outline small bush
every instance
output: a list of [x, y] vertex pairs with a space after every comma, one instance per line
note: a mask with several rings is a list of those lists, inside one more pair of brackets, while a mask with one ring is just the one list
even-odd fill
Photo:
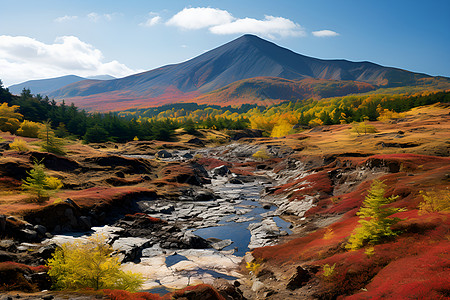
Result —
[[352, 123], [352, 131], [357, 133], [359, 135], [363, 134], [365, 135], [368, 133], [374, 133], [378, 132], [376, 128], [372, 125], [368, 124], [364, 121], [364, 122], [357, 123], [357, 122]]
[[253, 275], [257, 275], [259, 271], [261, 264], [257, 262], [248, 262], [247, 261], [246, 268], [252, 276]]
[[369, 247], [365, 250], [364, 254], [365, 253], [368, 258], [371, 258], [375, 253], [375, 251], [374, 247]]
[[266, 160], [271, 158], [271, 157], [267, 152], [266, 148], [262, 148], [256, 152], [252, 155], [253, 157], [254, 158], [260, 160]]
[[24, 120], [21, 124], [19, 129], [17, 130], [17, 134], [21, 136], [34, 138], [38, 138], [39, 132], [43, 126], [41, 123], [34, 122], [26, 120]]
[[323, 276], [328, 279], [328, 278], [332, 277], [335, 273], [335, 268], [336, 264], [333, 264], [331, 267], [329, 264], [325, 264], [323, 267]]
[[9, 145], [10, 148], [14, 150], [19, 151], [25, 152], [30, 150], [30, 148], [28, 144], [24, 139], [20, 138], [15, 138], [13, 142]]
[[432, 191], [423, 192], [423, 191], [420, 192], [424, 200], [419, 204], [419, 214], [444, 211], [450, 211], [450, 190], [442, 190], [436, 191], [432, 190]]

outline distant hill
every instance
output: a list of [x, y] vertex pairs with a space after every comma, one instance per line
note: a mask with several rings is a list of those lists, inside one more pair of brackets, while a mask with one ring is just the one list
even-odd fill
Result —
[[[298, 54], [255, 36], [251, 35], [246, 35], [185, 62], [178, 64], [169, 65], [145, 72], [118, 79], [102, 81], [87, 80], [73, 83], [51, 93], [50, 96], [59, 99], [64, 99], [86, 109], [102, 111], [155, 106], [177, 102], [186, 102], [210, 92], [224, 87], [237, 81], [257, 77], [275, 77], [283, 79], [298, 81], [306, 79], [322, 79], [340, 81], [357, 81], [380, 87], [394, 87], [410, 85], [414, 85], [421, 80], [432, 77], [425, 74], [415, 73], [395, 68], [385, 67], [369, 62], [353, 62], [345, 60], [322, 60]], [[208, 98], [214, 104], [220, 104], [222, 98]], [[329, 97], [335, 95], [330, 89]]]
[[36, 80], [32, 80], [17, 84], [8, 87], [9, 91], [13, 94], [19, 95], [24, 88], [30, 89], [32, 94], [37, 94], [46, 95], [69, 84], [77, 82], [88, 79], [103, 80], [107, 80], [116, 79], [112, 76], [108, 75], [99, 75], [86, 78], [81, 77], [74, 75], [68, 75], [60, 77], [45, 79]]

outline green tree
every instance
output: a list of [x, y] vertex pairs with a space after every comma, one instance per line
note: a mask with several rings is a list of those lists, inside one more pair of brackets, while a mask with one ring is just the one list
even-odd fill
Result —
[[40, 131], [39, 132], [39, 137], [42, 141], [42, 145], [41, 146], [42, 150], [48, 152], [60, 155], [64, 155], [65, 153], [63, 149], [63, 140], [56, 137], [54, 132], [51, 128], [51, 124], [50, 121], [45, 121]]
[[31, 192], [37, 196], [36, 201], [40, 203], [44, 201], [49, 197], [50, 193], [56, 191], [62, 187], [62, 182], [55, 177], [47, 176], [45, 172], [45, 168], [44, 165], [35, 160], [33, 168], [26, 173], [30, 176], [21, 182], [23, 182], [20, 188]]
[[108, 139], [109, 133], [103, 127], [96, 125], [95, 126], [88, 128], [85, 135], [83, 136], [83, 140], [87, 143], [106, 142]]
[[73, 243], [66, 243], [56, 250], [52, 258], [48, 260], [48, 265], [50, 269], [48, 273], [52, 279], [54, 289], [67, 290], [75, 290], [83, 288], [92, 288], [96, 290], [103, 289], [119, 289], [131, 291], [135, 291], [140, 288], [143, 282], [142, 275], [129, 272], [125, 272], [120, 269], [119, 257], [112, 255], [113, 250], [111, 246], [107, 244], [104, 237], [97, 235], [89, 237], [86, 241], [77, 241]]
[[382, 181], [374, 180], [368, 193], [363, 202], [363, 204], [357, 214], [360, 218], [359, 222], [360, 226], [355, 229], [350, 237], [346, 248], [352, 250], [356, 250], [362, 247], [366, 244], [375, 244], [379, 243], [384, 239], [396, 236], [398, 234], [392, 230], [391, 226], [399, 221], [399, 218], [387, 218], [395, 213], [404, 210], [400, 208], [390, 207], [383, 206], [396, 200], [399, 196], [392, 196], [388, 198], [384, 197], [385, 189], [386, 186]]

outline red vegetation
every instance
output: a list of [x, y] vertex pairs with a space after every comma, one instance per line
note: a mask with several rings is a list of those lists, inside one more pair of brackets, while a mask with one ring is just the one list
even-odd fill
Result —
[[209, 157], [207, 158], [200, 158], [196, 160], [199, 164], [204, 166], [207, 170], [210, 170], [217, 167], [224, 165], [228, 167], [231, 167], [231, 163], [223, 161], [219, 159]]
[[279, 186], [278, 186], [274, 192], [275, 195], [282, 194], [289, 194], [289, 201], [300, 201], [304, 199], [305, 195], [309, 195], [314, 196], [319, 194], [320, 198], [324, 198], [328, 196], [333, 190], [332, 183], [328, 175], [328, 171], [320, 171], [320, 172], [305, 176], [292, 182]]
[[114, 300], [155, 300], [184, 299], [190, 299], [213, 300], [225, 300], [212, 286], [204, 284], [201, 284], [193, 286], [189, 286], [183, 289], [161, 296], [154, 294], [143, 292], [133, 293], [121, 290], [102, 290], [107, 295], [109, 299]]
[[34, 292], [39, 290], [39, 286], [35, 283], [31, 282], [28, 278], [34, 273], [46, 272], [49, 269], [45, 266], [40, 266], [34, 267], [14, 262], [0, 262], [0, 291], [8, 291], [19, 290], [29, 292]]
[[148, 216], [147, 214], [143, 213], [136, 213], [134, 214], [127, 214], [126, 213], [125, 218], [131, 220], [135, 219], [139, 219], [143, 218], [144, 219], [148, 222], [152, 224], [165, 224], [168, 222], [159, 218]]
[[134, 293], [122, 290], [103, 290], [104, 293], [109, 299], [114, 300], [159, 300], [163, 299], [157, 294], [154, 294], [143, 292]]

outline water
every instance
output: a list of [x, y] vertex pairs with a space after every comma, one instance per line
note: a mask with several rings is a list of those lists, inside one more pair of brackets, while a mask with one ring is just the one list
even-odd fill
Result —
[[[239, 256], [244, 256], [246, 252], [250, 251], [249, 245], [251, 236], [248, 226], [253, 223], [261, 222], [263, 218], [263, 214], [276, 210], [276, 206], [272, 206], [268, 209], [263, 208], [259, 201], [260, 197], [260, 191], [264, 188], [264, 184], [256, 182], [245, 183], [241, 185], [229, 184], [218, 181], [208, 186], [223, 198], [239, 196], [239, 201], [234, 205], [236, 209], [242, 208], [246, 209], [251, 208], [249, 212], [242, 214], [232, 214], [225, 217], [216, 226], [198, 229], [193, 232], [195, 234], [205, 239], [212, 238], [217, 238], [222, 240], [229, 239], [234, 242], [230, 245], [222, 250], [235, 250], [234, 255]], [[272, 217], [279, 229], [291, 233], [289, 229], [290, 223], [285, 221], [278, 217]], [[243, 218], [249, 218], [249, 221], [235, 222]]]

